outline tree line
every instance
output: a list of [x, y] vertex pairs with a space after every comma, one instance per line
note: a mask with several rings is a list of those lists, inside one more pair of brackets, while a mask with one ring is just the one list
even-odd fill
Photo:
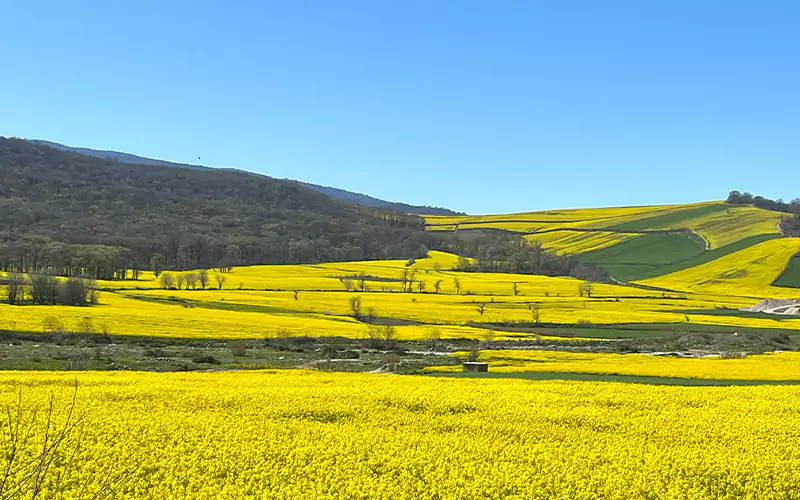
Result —
[[755, 196], [747, 192], [742, 193], [735, 190], [729, 193], [726, 203], [742, 205], [752, 205], [758, 208], [792, 214], [796, 216], [800, 216], [800, 198], [795, 198], [790, 202], [786, 202], [780, 199], [776, 200], [772, 200], [761, 196]]
[[6, 301], [11, 305], [21, 305], [27, 303], [41, 305], [58, 305], [85, 306], [97, 303], [97, 284], [95, 280], [87, 278], [76, 278], [61, 279], [49, 274], [36, 274], [28, 276], [17, 273], [8, 273], [5, 282], [5, 289]]
[[789, 202], [785, 202], [781, 199], [773, 200], [759, 196], [754, 196], [748, 192], [731, 191], [726, 202], [732, 204], [739, 204], [752, 205], [759, 208], [787, 213], [792, 215], [783, 218], [780, 224], [781, 231], [786, 235], [792, 237], [800, 237], [800, 198], [796, 198]]
[[608, 272], [597, 265], [569, 256], [553, 254], [544, 250], [538, 241], [531, 243], [523, 238], [510, 238], [490, 244], [479, 245], [473, 259], [463, 257], [459, 259], [456, 270], [470, 272], [485, 272], [527, 274], [533, 274], [551, 276], [569, 276], [590, 281], [604, 282], [610, 279]]

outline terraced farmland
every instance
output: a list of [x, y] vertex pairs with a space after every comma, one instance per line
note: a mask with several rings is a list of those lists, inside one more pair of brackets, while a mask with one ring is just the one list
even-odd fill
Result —
[[430, 230], [474, 230], [490, 228], [523, 233], [528, 241], [539, 241], [544, 248], [554, 252], [575, 255], [606, 268], [619, 281], [637, 281], [656, 277], [703, 264], [769, 239], [782, 237], [777, 226], [785, 214], [764, 210], [749, 206], [729, 205], [718, 201], [685, 205], [676, 205], [547, 211], [502, 215], [447, 217], [432, 216], [426, 219]]

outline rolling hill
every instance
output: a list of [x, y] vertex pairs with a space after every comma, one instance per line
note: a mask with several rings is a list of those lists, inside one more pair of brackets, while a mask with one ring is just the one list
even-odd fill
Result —
[[[539, 242], [546, 250], [575, 256], [604, 268], [617, 280], [638, 282], [652, 286], [675, 287], [676, 281], [691, 288], [703, 281], [702, 276], [719, 283], [720, 277], [743, 272], [735, 270], [737, 261], [741, 263], [740, 268], [751, 266], [759, 259], [769, 260], [769, 270], [759, 274], [759, 289], [773, 296], [781, 294], [771, 284], [789, 287], [800, 286], [796, 269], [798, 260], [790, 258], [800, 250], [794, 238], [784, 238], [778, 226], [786, 214], [749, 205], [735, 205], [722, 202], [705, 202], [693, 204], [589, 209], [570, 209], [495, 215], [467, 216], [427, 216], [427, 230], [451, 232], [498, 230], [521, 234], [530, 241]], [[748, 252], [762, 251], [754, 260]], [[717, 266], [722, 266], [723, 271], [718, 272]]]

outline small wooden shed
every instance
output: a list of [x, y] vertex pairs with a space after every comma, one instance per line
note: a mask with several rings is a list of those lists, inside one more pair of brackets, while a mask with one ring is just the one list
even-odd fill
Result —
[[488, 372], [488, 363], [484, 362], [466, 362], [466, 360], [463, 364], [463, 372]]

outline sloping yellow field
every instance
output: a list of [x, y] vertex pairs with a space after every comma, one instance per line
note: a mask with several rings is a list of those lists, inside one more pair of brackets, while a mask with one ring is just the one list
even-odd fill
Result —
[[435, 229], [440, 225], [461, 225], [466, 226], [477, 223], [490, 224], [499, 229], [507, 229], [511, 227], [503, 224], [518, 222], [530, 222], [548, 225], [558, 225], [566, 227], [577, 224], [581, 227], [591, 223], [598, 227], [615, 224], [631, 220], [665, 214], [673, 211], [710, 204], [716, 202], [706, 202], [702, 203], [669, 205], [662, 205], [576, 209], [563, 209], [505, 214], [450, 216], [424, 216], [431, 229]]
[[[65, 499], [85, 498], [79, 491], [95, 493], [111, 478], [117, 478], [112, 495], [119, 499], [238, 498], [312, 499], [329, 498], [410, 499], [472, 498], [536, 499], [606, 498], [783, 499], [796, 497], [800, 452], [793, 444], [800, 421], [800, 386], [781, 386], [692, 388], [592, 382], [534, 382], [519, 380], [479, 380], [315, 372], [155, 373], [80, 373], [4, 372], [0, 374], [0, 404], [14, 406], [21, 390], [25, 418], [38, 409], [31, 445], [22, 448], [22, 458], [32, 458], [44, 438], [44, 416], [51, 393], [55, 395], [55, 426], [60, 429], [77, 380], [77, 415], [84, 415], [83, 423], [61, 446], [62, 459], [55, 462], [39, 496], [50, 498], [56, 476], [64, 477]], [[12, 475], [12, 481], [26, 473], [24, 468]]]
[[783, 297], [790, 298], [800, 296], [800, 289], [775, 288], [771, 284], [783, 270], [790, 258], [800, 250], [800, 238], [781, 238], [766, 241], [740, 251], [727, 255], [708, 263], [663, 276], [641, 281], [641, 284], [678, 290], [756, 297]]
[[[748, 206], [730, 205], [719, 202], [704, 202], [691, 204], [593, 209], [576, 209], [497, 215], [465, 216], [432, 216], [426, 217], [430, 230], [450, 230], [470, 228], [492, 228], [527, 233], [530, 240], [537, 239], [548, 249], [569, 254], [580, 253], [606, 247], [630, 239], [633, 235], [624, 231], [644, 231], [690, 229], [705, 240], [709, 249], [718, 248], [752, 236], [779, 233], [777, 226], [784, 214]], [[611, 229], [609, 232], [595, 233], [564, 231], [571, 228]]]
[[532, 242], [537, 241], [547, 250], [556, 253], [573, 255], [608, 247], [634, 238], [637, 235], [628, 233], [602, 232], [553, 231], [544, 233], [531, 234], [524, 236], [527, 240]]
[[[479, 361], [489, 362], [491, 372], [519, 372], [572, 373], [687, 378], [727, 380], [800, 380], [800, 353], [790, 352], [774, 354], [751, 355], [741, 359], [722, 359], [718, 357], [694, 358], [680, 358], [635, 354], [581, 353], [537, 350], [488, 350], [480, 352]], [[430, 370], [447, 372], [461, 371], [461, 366], [442, 366], [429, 368]], [[466, 351], [454, 354], [466, 359]]]
[[[779, 212], [770, 211], [748, 206], [725, 205], [727, 208], [723, 211], [689, 219], [682, 223], [682, 227], [687, 227], [704, 238], [709, 244], [709, 249], [718, 248], [739, 241], [748, 237], [765, 234], [779, 234], [778, 224], [785, 215]], [[654, 228], [655, 229], [671, 229], [670, 227]]]

